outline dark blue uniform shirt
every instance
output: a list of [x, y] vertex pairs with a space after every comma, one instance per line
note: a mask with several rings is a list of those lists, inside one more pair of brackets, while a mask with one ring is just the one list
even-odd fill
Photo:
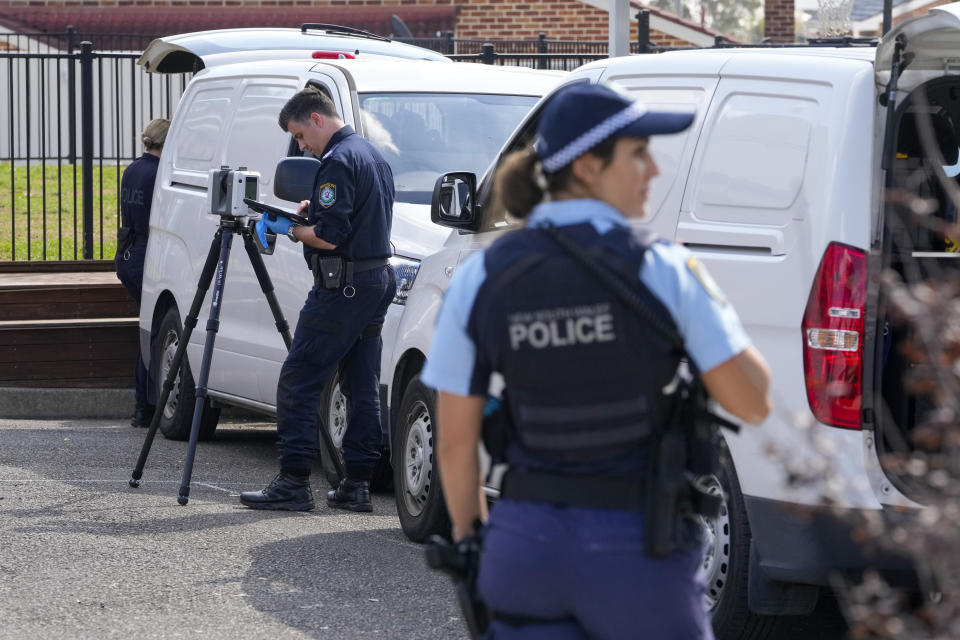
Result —
[[338, 247], [335, 251], [325, 251], [304, 245], [304, 255], [308, 262], [313, 254], [328, 255], [332, 253], [354, 260], [366, 260], [389, 257], [392, 253], [389, 239], [395, 190], [392, 170], [378, 150], [347, 125], [334, 134], [320, 157], [321, 165], [316, 178], [308, 216], [316, 236]]
[[152, 196], [160, 157], [151, 154], [145, 153], [128, 166], [123, 174], [121, 182], [121, 208], [122, 226], [133, 229], [134, 244], [145, 246], [148, 236]]

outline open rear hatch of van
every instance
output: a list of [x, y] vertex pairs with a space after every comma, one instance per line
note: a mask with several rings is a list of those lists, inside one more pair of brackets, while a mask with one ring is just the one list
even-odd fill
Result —
[[234, 61], [237, 54], [249, 54], [249, 59], [276, 59], [300, 56], [308, 58], [319, 52], [327, 59], [338, 53], [348, 57], [365, 55], [445, 61], [449, 59], [434, 51], [394, 41], [358, 30], [334, 25], [313, 25], [307, 24], [298, 29], [288, 28], [249, 28], [214, 30], [166, 36], [152, 41], [143, 52], [137, 62], [150, 72], [170, 74], [175, 73], [196, 72], [219, 61]]
[[950, 448], [949, 437], [958, 418], [951, 410], [958, 397], [955, 354], [946, 337], [951, 330], [949, 308], [960, 295], [960, 226], [957, 215], [960, 192], [960, 5], [945, 5], [902, 24], [884, 36], [877, 49], [875, 70], [882, 103], [891, 102], [895, 110], [887, 112], [883, 165], [886, 180], [880, 220], [875, 237], [872, 268], [882, 284], [866, 310], [876, 339], [865, 345], [863, 424], [876, 429], [876, 444], [887, 475], [909, 496], [922, 501], [923, 493], [918, 482]]

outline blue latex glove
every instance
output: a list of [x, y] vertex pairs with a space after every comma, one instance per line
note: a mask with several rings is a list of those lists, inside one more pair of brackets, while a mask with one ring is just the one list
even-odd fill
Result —
[[276, 220], [271, 220], [267, 215], [263, 215], [260, 220], [256, 223], [255, 228], [262, 246], [268, 246], [266, 235], [267, 230], [271, 231], [279, 235], [286, 235], [288, 229], [294, 223], [286, 218], [278, 216]]

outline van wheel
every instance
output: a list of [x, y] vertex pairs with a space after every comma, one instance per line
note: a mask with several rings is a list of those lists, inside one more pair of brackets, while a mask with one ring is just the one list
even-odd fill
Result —
[[[330, 435], [333, 451], [327, 444], [327, 439], [318, 437], [321, 468], [324, 476], [332, 488], [338, 486], [343, 476], [344, 466], [342, 451], [343, 439], [347, 425], [347, 398], [341, 391], [339, 370], [335, 372], [324, 386], [318, 411], [318, 430], [326, 429]], [[392, 480], [392, 471], [390, 467], [390, 459], [388, 451], [381, 451], [381, 457], [374, 470], [370, 485], [372, 491], [382, 491], [390, 488]]]
[[793, 625], [800, 616], [757, 615], [750, 611], [748, 604], [749, 553], [752, 537], [741, 492], [732, 459], [724, 441], [720, 439], [720, 462], [717, 475], [702, 479], [702, 486], [710, 493], [724, 492], [725, 499], [718, 517], [709, 521], [704, 519], [707, 535], [707, 549], [703, 565], [707, 586], [705, 604], [712, 617], [712, 626], [718, 640], [755, 640], [788, 638]]
[[[157, 409], [162, 412], [158, 428], [167, 439], [184, 441], [189, 439], [195, 403], [195, 386], [188, 359], [184, 357], [181, 370], [176, 379], [164, 407]], [[153, 360], [157, 365], [155, 372], [156, 396], [158, 400], [162, 392], [163, 384], [169, 372], [183, 332], [177, 308], [173, 307], [167, 311], [162, 320], [157, 335]], [[211, 439], [216, 429], [221, 409], [210, 406], [210, 398], [206, 398], [199, 428], [199, 438], [202, 440]]]
[[434, 391], [425, 387], [417, 375], [409, 382], [400, 405], [397, 427], [394, 442], [395, 461], [394, 472], [394, 491], [401, 528], [409, 539], [416, 542], [422, 542], [431, 534], [447, 534], [450, 524], [443, 498], [435, 458], [436, 438], [435, 434], [436, 396]]

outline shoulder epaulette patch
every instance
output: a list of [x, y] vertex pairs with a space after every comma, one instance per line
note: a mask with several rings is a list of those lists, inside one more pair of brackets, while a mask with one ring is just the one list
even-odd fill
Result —
[[710, 274], [705, 265], [695, 257], [692, 256], [687, 259], [687, 267], [701, 285], [712, 298], [722, 305], [727, 305], [727, 298]]
[[336, 200], [336, 186], [332, 183], [326, 183], [321, 185], [318, 191], [318, 201], [321, 206], [325, 208], [328, 208], [334, 204]]

